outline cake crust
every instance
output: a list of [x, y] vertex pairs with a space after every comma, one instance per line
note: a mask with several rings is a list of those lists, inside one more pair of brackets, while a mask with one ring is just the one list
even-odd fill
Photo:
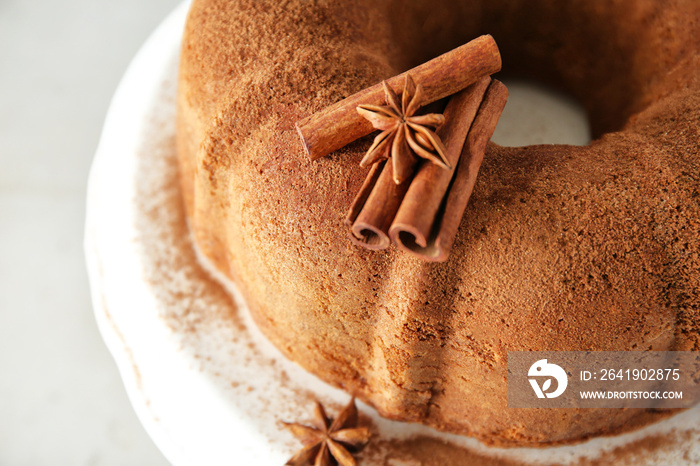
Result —
[[[667, 413], [642, 410], [516, 410], [507, 408], [507, 352], [545, 350], [700, 350], [700, 155], [700, 35], [700, 4], [693, 1], [554, 2], [538, 1], [455, 2], [328, 1], [194, 0], [184, 35], [178, 95], [178, 150], [184, 197], [191, 229], [202, 252], [241, 289], [261, 330], [284, 354], [318, 376], [372, 404], [382, 415], [477, 437], [488, 444], [539, 445], [574, 441], [640, 426]], [[293, 123], [328, 105], [485, 33], [493, 34], [501, 49], [505, 72], [546, 82], [573, 94], [588, 110], [596, 140], [586, 147], [549, 145], [508, 148], [491, 144], [448, 263], [426, 263], [392, 248], [383, 252], [366, 251], [353, 245], [340, 225], [366, 174], [357, 165], [369, 143], [367, 137], [313, 164], [306, 157]]]

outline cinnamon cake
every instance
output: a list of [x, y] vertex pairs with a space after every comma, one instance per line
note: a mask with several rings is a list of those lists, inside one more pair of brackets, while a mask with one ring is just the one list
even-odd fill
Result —
[[[242, 290], [258, 327], [285, 355], [319, 377], [369, 403], [388, 418], [419, 423], [500, 445], [542, 445], [569, 442], [639, 427], [666, 414], [648, 409], [510, 409], [507, 403], [507, 351], [568, 350], [700, 350], [700, 33], [700, 3], [693, 0], [628, 0], [613, 2], [522, 0], [472, 1], [448, 0], [412, 1], [194, 0], [184, 34], [179, 81], [177, 139], [182, 185], [190, 227], [201, 252]], [[482, 35], [493, 34], [502, 54], [504, 72], [562, 89], [577, 98], [587, 111], [595, 138], [588, 146], [546, 145], [507, 148], [490, 143], [471, 199], [447, 262], [428, 263], [394, 248], [372, 252], [354, 245], [341, 224], [368, 171], [358, 165], [372, 140], [366, 137], [316, 161], [309, 161], [295, 129], [295, 122], [351, 95]]]

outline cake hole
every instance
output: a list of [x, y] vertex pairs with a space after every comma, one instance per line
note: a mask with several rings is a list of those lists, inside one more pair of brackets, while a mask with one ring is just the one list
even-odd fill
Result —
[[502, 79], [509, 91], [508, 101], [491, 140], [499, 145], [512, 147], [541, 144], [565, 144], [582, 146], [591, 143], [591, 131], [585, 110], [578, 102], [565, 94], [530, 81], [511, 79]]

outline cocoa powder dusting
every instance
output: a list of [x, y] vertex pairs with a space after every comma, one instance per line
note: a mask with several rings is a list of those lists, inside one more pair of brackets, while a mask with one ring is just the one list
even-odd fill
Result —
[[[697, 441], [700, 436], [700, 430], [694, 429], [682, 432], [673, 431], [662, 435], [651, 435], [616, 448], [592, 460], [580, 461], [578, 466], [603, 466], [607, 465], [632, 466], [640, 464], [644, 461], [649, 465], [649, 458], [657, 458], [656, 464], [680, 464], [669, 458], [670, 454], [679, 449], [683, 449], [683, 444], [688, 442]], [[685, 464], [696, 464], [700, 461], [700, 457], [692, 457], [686, 451], [680, 459]]]
[[[268, 411], [254, 413], [260, 423], [250, 425], [273, 438], [281, 428], [281, 421], [305, 421], [309, 408], [320, 396], [315, 391], [301, 387], [283, 363], [261, 350], [260, 342], [251, 336], [251, 330], [235, 300], [221, 283], [211, 275], [198, 259], [187, 223], [178, 174], [173, 134], [162, 128], [167, 127], [156, 115], [151, 123], [153, 133], [161, 135], [144, 148], [137, 174], [137, 183], [140, 191], [137, 201], [137, 240], [143, 256], [144, 277], [157, 294], [160, 316], [179, 343], [184, 363], [189, 362], [199, 368], [202, 377], [223, 382], [223, 394], [235, 404], [237, 397], [255, 395], [270, 407]], [[401, 439], [387, 437], [367, 414], [361, 414], [361, 424], [370, 426], [374, 435], [372, 441], [359, 456], [359, 465], [417, 466], [477, 464], [509, 466], [544, 463], [520, 461], [506, 449], [471, 449], [440, 438], [441, 434], [426, 428], [426, 435], [415, 435]], [[656, 452], [682, 448], [683, 443], [700, 437], [699, 431], [653, 435], [617, 448], [594, 459], [579, 460], [578, 465], [631, 464]], [[274, 374], [277, 385], [268, 390], [238, 376], [245, 367], [261, 368]], [[338, 411], [342, 404], [324, 400], [331, 410]], [[290, 441], [288, 453], [293, 452], [297, 445]], [[246, 350], [245, 354], [234, 353], [233, 348]], [[169, 94], [165, 85], [163, 100]], [[287, 405], [280, 410], [280, 399]]]
[[[250, 429], [258, 431], [277, 449], [282, 442], [286, 452], [292, 453], [297, 446], [291, 439], [280, 438], [279, 421], [305, 421], [309, 406], [318, 398], [334, 412], [341, 408], [340, 397], [326, 393], [328, 388], [284, 359], [263, 340], [251, 324], [250, 317], [225, 288], [199, 261], [188, 226], [183, 199], [189, 191], [180, 187], [172, 112], [154, 112], [151, 121], [144, 122], [144, 132], [153, 136], [142, 149], [135, 174], [139, 194], [134, 201], [138, 212], [135, 228], [138, 233], [135, 240], [141, 250], [144, 278], [156, 294], [159, 315], [177, 343], [184, 363], [199, 369], [198, 377], [215, 382], [221, 397], [240, 408], [241, 415], [250, 420]], [[462, 324], [470, 320], [499, 321], [503, 324], [497, 334], [504, 338], [524, 319], [529, 328], [538, 325], [562, 332], [578, 325], [552, 313], [537, 315], [478, 316], [464, 314], [453, 318], [447, 315], [453, 312], [450, 306], [433, 313], [435, 303], [455, 302], [472, 304], [479, 299], [488, 300], [493, 293], [470, 291], [446, 268], [422, 268], [411, 261], [399, 258], [394, 263], [344, 247], [326, 228], [313, 224], [298, 228], [300, 224], [317, 217], [329, 224], [338, 223], [344, 207], [352, 200], [347, 196], [330, 196], [332, 203], [327, 203], [327, 193], [317, 190], [306, 192], [307, 184], [292, 181], [284, 174], [308, 169], [299, 158], [261, 148], [256, 160], [230, 159], [208, 159], [199, 167], [205, 174], [209, 168], [212, 189], [225, 185], [228, 179], [217, 180], [228, 164], [237, 164], [246, 171], [243, 181], [253, 183], [269, 182], [270, 186], [256, 199], [246, 199], [244, 219], [258, 239], [265, 239], [271, 257], [281, 254], [304, 257], [314, 251], [325, 248], [351, 257], [347, 263], [363, 262], [378, 280], [375, 295], [399, 295], [406, 301], [403, 307], [378, 306], [375, 315], [371, 315], [366, 303], [352, 301], [367, 314], [359, 317], [371, 318], [387, 339], [395, 338], [400, 346], [418, 354], [430, 354], [436, 359], [454, 354], [460, 357], [472, 354], [484, 363], [484, 371], [501, 363], [502, 353], [500, 342], [490, 333], [477, 339], [464, 338], [460, 348], [440, 347], [443, 355], [426, 352], [434, 341], [456, 341], [452, 334], [463, 330]], [[668, 249], [679, 257], [689, 255], [682, 249], [694, 244], [699, 225], [688, 220], [698, 216], [681, 210], [695, 208], [687, 199], [698, 197], [682, 190], [675, 177], [676, 167], [662, 171], [651, 181], [624, 178], [638, 166], [628, 161], [646, 135], [658, 131], [655, 152], [664, 155], [666, 148], [684, 149], [680, 153], [686, 162], [692, 160], [692, 127], [677, 127], [675, 133], [668, 133], [660, 121], [669, 110], [651, 105], [644, 116], [629, 123], [633, 133], [624, 137], [615, 133], [605, 137], [603, 143], [614, 143], [619, 152], [608, 153], [599, 148], [591, 154], [592, 160], [616, 165], [616, 173], [630, 182], [620, 181], [607, 172], [594, 173], [593, 182], [577, 182], [591, 169], [571, 164], [580, 149], [570, 147], [563, 153], [530, 148], [513, 149], [490, 147], [491, 159], [485, 170], [486, 184], [477, 189], [471, 209], [482, 212], [481, 221], [464, 226], [467, 238], [499, 237], [499, 242], [490, 250], [484, 249], [485, 260], [479, 262], [489, 271], [500, 270], [488, 258], [502, 256], [525, 240], [492, 220], [490, 206], [506, 209], [516, 204], [519, 210], [545, 211], [551, 203], [544, 190], [537, 188], [554, 176], [554, 169], [564, 168], [562, 174], [571, 183], [561, 186], [570, 206], [587, 212], [578, 228], [567, 230], [559, 240], [565, 243], [578, 244], [576, 251], [588, 252], [601, 244], [610, 245], [613, 256], [618, 243], [604, 240], [601, 233], [628, 226], [638, 227], [626, 214], [637, 211], [637, 201], [647, 195], [638, 193], [639, 185], [653, 193], [652, 187], [662, 184], [666, 209], [652, 212], [665, 222], [667, 229], [656, 234], [669, 236]], [[421, 434], [396, 439], [386, 434], [399, 425], [373, 417], [364, 417], [364, 421], [378, 434], [362, 454], [360, 464], [389, 465], [525, 464], [511, 450], [481, 447], [473, 449], [451, 441], [429, 428], [419, 428]], [[650, 435], [603, 453], [576, 459], [573, 463], [582, 465], [613, 464], [633, 464], [640, 459], [683, 450], [689, 442], [697, 442], [700, 434], [696, 429], [682, 432]], [[329, 191], [343, 191], [341, 183], [334, 183], [337, 174], [349, 174], [352, 162], [342, 157], [361, 152], [359, 144], [318, 163], [317, 172], [308, 171], [307, 175], [323, 179]], [[404, 368], [401, 364], [401, 354], [391, 355], [390, 348], [379, 345], [373, 348], [378, 355], [384, 349], [388, 366], [403, 370], [393, 375], [405, 376], [408, 383], [425, 379], [438, 388], [444, 381], [432, 366]], [[348, 391], [363, 389], [364, 379], [335, 363], [343, 356], [328, 351], [326, 340], [320, 338], [302, 349], [320, 354], [327, 352], [327, 367], [331, 367], [332, 378], [356, 385], [343, 387]], [[401, 283], [388, 284], [381, 280], [394, 269], [401, 272], [408, 271], [438, 284], [427, 296], [416, 296], [414, 288], [404, 289]], [[253, 115], [236, 128], [242, 134], [231, 134], [229, 121], [219, 121], [221, 133], [214, 134], [209, 143], [231, 145], [233, 136], [244, 137], [257, 133], [260, 115]], [[303, 109], [281, 105], [268, 110], [276, 116], [263, 129], [265, 133], [311, 110], [314, 104], [306, 103]], [[326, 283], [328, 296], [335, 295], [346, 286], [352, 287], [357, 278], [350, 268], [338, 276], [338, 283]], [[308, 214], [288, 209], [278, 203], [279, 188], [289, 192], [290, 202], [304, 201], [313, 205]], [[677, 315], [676, 334], [684, 334], [697, 327], [697, 317], [685, 306], [686, 312]], [[589, 283], [600, 271], [591, 269], [587, 278], [574, 269], [566, 279], [561, 299], [568, 300], [566, 285]], [[230, 259], [238, 259], [236, 265], [241, 268], [250, 267], [243, 254], [236, 258], [228, 257], [225, 252], [213, 258], [221, 270], [232, 275], [236, 273], [227, 269]], [[378, 60], [373, 69], [377, 76], [410, 60], [402, 57], [391, 60]], [[199, 247], [212, 251], [227, 251], [215, 235], [198, 237]], [[160, 100], [170, 107], [175, 107], [175, 80], [164, 84]], [[425, 406], [425, 400], [432, 392], [417, 385], [409, 393], [416, 406]], [[354, 90], [349, 85], [344, 88], [328, 88], [322, 96], [327, 100], [335, 100]], [[658, 321], [668, 320], [671, 310], [660, 316], [650, 311], [644, 328], [659, 330]], [[267, 271], [280, 277], [291, 276], [292, 267], [270, 263]], [[617, 209], [623, 215], [609, 225], [610, 218], [597, 210], [604, 206]], [[271, 137], [275, 146], [286, 146], [297, 137], [284, 134]], [[267, 102], [264, 90], [271, 89], [268, 81], [252, 83], [260, 91], [258, 101]], [[356, 192], [362, 177], [356, 176], [343, 184], [347, 191]], [[619, 280], [610, 282], [610, 286], [622, 294], [632, 281]], [[272, 319], [261, 318], [258, 324], [270, 326], [269, 335], [281, 331]], [[268, 229], [258, 231], [260, 211], [270, 215]], [[640, 160], [656, 172], [657, 157], [639, 155]], [[679, 118], [697, 108], [685, 109], [678, 102], [671, 115]], [[217, 207], [241, 200], [212, 196]], [[554, 235], [561, 232], [534, 225], [531, 231]], [[669, 297], [669, 301], [686, 305], [687, 295], [680, 294]], [[697, 279], [696, 268], [689, 267], [680, 278]], [[298, 240], [277, 244], [275, 237], [298, 235]], [[392, 313], [417, 306], [417, 312], [396, 317]], [[259, 372], [265, 372], [274, 383], [259, 384]], [[242, 63], [256, 59], [247, 50], [241, 50]], [[324, 267], [321, 259], [304, 273], [318, 273], [318, 267]], [[511, 282], [492, 283], [498, 289], [510, 289]], [[429, 400], [429, 409], [438, 410], [441, 400]], [[303, 82], [308, 77], [300, 70], [293, 83]], [[631, 251], [637, 250], [635, 242], [631, 239], [623, 245]], [[545, 253], [536, 248], [526, 253], [538, 258]], [[246, 98], [228, 95], [240, 105], [246, 104]], [[279, 346], [288, 355], [301, 348]], [[232, 106], [224, 117], [237, 117], [236, 108]], [[462, 238], [457, 245], [461, 252], [469, 249]], [[655, 260], [633, 257], [636, 263], [645, 260], [655, 267]], [[338, 335], [347, 334], [347, 329], [341, 326], [334, 330]], [[390, 325], [395, 322], [403, 325], [403, 330], [398, 332]], [[617, 116], [624, 114], [627, 106], [620, 103]], [[581, 338], [601, 339], [591, 331]], [[688, 338], [690, 349], [697, 349], [697, 341]], [[354, 79], [365, 84], [370, 78], [364, 75]], [[251, 147], [267, 146], [261, 142], [248, 141]], [[510, 168], [514, 163], [523, 170], [514, 174]], [[369, 340], [356, 338], [363, 350]], [[238, 242], [249, 241], [246, 237], [231, 235]], [[313, 71], [319, 76], [327, 76], [323, 68]], [[687, 102], [698, 104], [697, 97], [688, 96]], [[255, 398], [256, 402], [241, 404], [239, 400]], [[392, 48], [383, 37], [378, 37], [388, 50]], [[700, 461], [686, 453], [686, 462]], [[254, 110], [265, 113], [266, 107], [256, 105]], [[573, 427], [571, 419], [562, 418], [561, 422]], [[535, 190], [526, 197], [519, 198], [521, 192]], [[314, 380], [315, 387], [298, 381]], [[387, 376], [378, 365], [377, 376]], [[443, 296], [440, 289], [449, 290], [449, 296]], [[284, 85], [275, 82], [276, 89], [283, 89]], [[534, 460], [530, 464], [552, 464]], [[309, 21], [314, 20], [300, 16], [299, 21]], [[675, 329], [661, 329], [672, 335]], [[561, 214], [560, 210], [552, 210], [552, 215]], [[542, 336], [550, 340], [558, 335]], [[515, 280], [526, 275], [515, 274]], [[507, 171], [510, 177], [499, 176]], [[555, 215], [553, 222], [561, 222]], [[353, 58], [361, 61], [363, 55]]]
[[[505, 382], [508, 350], [677, 350], [698, 348], [700, 281], [697, 128], [700, 103], [695, 52], [700, 46], [695, 20], [698, 7], [682, 0], [660, 4], [651, 0], [609, 2], [602, 6], [578, 1], [560, 5], [547, 1], [347, 1], [195, 0], [185, 32], [181, 58], [177, 138], [190, 222], [200, 250], [219, 270], [240, 285], [259, 329], [289, 358], [331, 384], [344, 388], [391, 418], [428, 424], [436, 429], [475, 436], [485, 443], [519, 446], [577, 442], [602, 433], [625, 432], [660, 418], [631, 411], [521, 411], [508, 409]], [[564, 87], [590, 112], [597, 140], [588, 146], [545, 145], [522, 147], [489, 146], [448, 263], [422, 264], [391, 247], [381, 253], [361, 250], [350, 242], [342, 226], [343, 216], [367, 174], [356, 166], [372, 140], [361, 140], [311, 164], [292, 123], [483, 34], [490, 33], [497, 40], [505, 70]], [[671, 66], [679, 66], [672, 82], [666, 80]]]
[[379, 457], [374, 464], [384, 466], [435, 466], [468, 465], [493, 466], [523, 466], [527, 464], [513, 459], [495, 457], [491, 455], [481, 454], [436, 438], [420, 436], [403, 440], [395, 440], [391, 441], [383, 440], [373, 442], [364, 454], [367, 459], [373, 458], [374, 453]]

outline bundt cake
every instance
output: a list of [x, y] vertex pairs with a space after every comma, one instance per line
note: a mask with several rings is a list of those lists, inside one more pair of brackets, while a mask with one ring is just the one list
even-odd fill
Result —
[[[191, 229], [200, 251], [240, 288], [260, 329], [286, 356], [326, 381], [364, 400], [388, 418], [416, 422], [501, 445], [547, 445], [624, 431], [657, 419], [665, 413], [641, 409], [511, 409], [507, 403], [507, 352], [518, 350], [700, 350], [700, 2], [693, 0], [621, 0], [613, 2], [530, 0], [439, 0], [402, 2], [395, 0], [194, 0], [184, 34], [179, 81], [177, 141], [184, 198]], [[588, 146], [548, 145], [504, 148], [491, 143], [448, 262], [428, 263], [394, 248], [371, 252], [354, 245], [343, 226], [344, 215], [368, 172], [358, 166], [372, 139], [365, 137], [315, 162], [308, 160], [294, 123], [344, 98], [482, 35], [491, 33], [500, 47], [505, 74], [536, 80], [569, 93], [585, 106], [595, 138]]]

